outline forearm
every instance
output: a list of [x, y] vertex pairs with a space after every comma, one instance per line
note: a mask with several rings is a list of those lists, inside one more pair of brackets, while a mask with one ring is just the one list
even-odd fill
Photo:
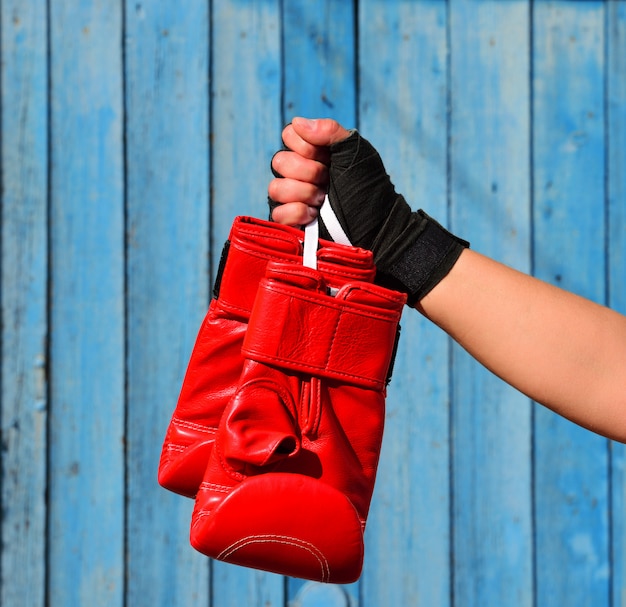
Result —
[[332, 120], [306, 120], [296, 117], [283, 131], [283, 140], [290, 152], [282, 151], [274, 157], [273, 168], [282, 178], [273, 180], [268, 188], [271, 199], [283, 204], [273, 214], [274, 220], [293, 225], [307, 223], [317, 213], [320, 197], [328, 191], [330, 201], [353, 245], [372, 250], [382, 283], [390, 279], [393, 287], [406, 293], [419, 310], [442, 328], [491, 371], [530, 397], [580, 425], [611, 438], [626, 442], [626, 317], [502, 265], [468, 249], [460, 250], [464, 242], [440, 230], [432, 231], [433, 223], [426, 216], [413, 212], [396, 192], [376, 150], [356, 132], [352, 134]]
[[626, 318], [608, 309], [502, 265], [471, 250], [465, 250], [448, 275], [420, 302], [418, 309], [443, 329], [488, 369], [533, 399], [576, 423], [615, 440], [626, 441]]

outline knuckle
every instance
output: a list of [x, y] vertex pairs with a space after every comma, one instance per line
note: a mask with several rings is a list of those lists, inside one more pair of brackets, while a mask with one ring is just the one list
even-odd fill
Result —
[[273, 200], [280, 202], [279, 197], [280, 199], [281, 187], [281, 178], [275, 178], [271, 180], [268, 186], [268, 193]]

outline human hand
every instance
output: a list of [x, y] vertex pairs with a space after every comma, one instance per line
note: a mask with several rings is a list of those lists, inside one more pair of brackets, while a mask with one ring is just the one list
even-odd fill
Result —
[[[372, 145], [355, 131], [350, 131], [332, 119], [313, 119], [295, 118], [283, 131], [283, 142], [288, 149], [277, 153], [272, 160], [272, 169], [276, 177], [269, 185], [268, 189], [273, 220], [291, 225], [304, 225], [319, 215], [319, 209], [328, 192], [330, 205], [343, 230], [353, 245], [373, 250], [376, 238], [389, 214], [397, 196], [379, 155]], [[320, 228], [322, 237], [332, 239], [321, 219]]]
[[346, 139], [350, 136], [350, 132], [332, 119], [308, 119], [297, 117], [283, 129], [282, 139], [287, 149], [279, 151], [274, 155], [271, 165], [275, 177], [268, 186], [269, 199], [274, 203], [271, 218], [276, 222], [294, 226], [308, 223], [319, 214], [319, 209], [325, 198], [329, 184], [330, 146]]
[[[352, 245], [372, 250], [378, 271], [377, 283], [408, 293], [410, 305], [417, 302], [445, 276], [467, 244], [449, 233], [422, 211], [413, 212], [401, 194], [397, 194], [376, 149], [356, 131], [349, 131], [334, 120], [295, 118], [283, 131], [283, 142], [288, 149], [276, 153], [272, 161], [272, 170], [275, 176], [268, 187], [271, 218], [275, 221], [291, 225], [305, 225], [319, 215], [319, 210], [328, 192], [328, 201], [343, 231]], [[333, 239], [321, 219], [320, 236], [325, 239]]]

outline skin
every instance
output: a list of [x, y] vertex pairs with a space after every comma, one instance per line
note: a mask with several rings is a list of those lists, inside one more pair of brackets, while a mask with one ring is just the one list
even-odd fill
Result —
[[[467, 248], [448, 274], [415, 308], [439, 326], [493, 373], [531, 398], [566, 418], [592, 431], [611, 439], [626, 443], [626, 316], [513, 269]], [[333, 120], [295, 118], [283, 131], [283, 141], [289, 150], [279, 152], [273, 157], [272, 166], [283, 178], [272, 179], [268, 187], [270, 198], [282, 204], [273, 211], [273, 220], [289, 225], [304, 225], [318, 214], [328, 183], [329, 145], [347, 137], [350, 132]]]

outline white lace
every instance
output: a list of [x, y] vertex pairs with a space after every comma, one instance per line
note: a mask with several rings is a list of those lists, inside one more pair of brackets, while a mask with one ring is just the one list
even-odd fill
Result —
[[[317, 270], [317, 252], [319, 237], [319, 223], [317, 218], [305, 226], [305, 231], [303, 255], [303, 265]], [[328, 195], [327, 195], [320, 209], [320, 215], [333, 241], [344, 245], [351, 246], [352, 244], [346, 234], [339, 222], [328, 200]]]

